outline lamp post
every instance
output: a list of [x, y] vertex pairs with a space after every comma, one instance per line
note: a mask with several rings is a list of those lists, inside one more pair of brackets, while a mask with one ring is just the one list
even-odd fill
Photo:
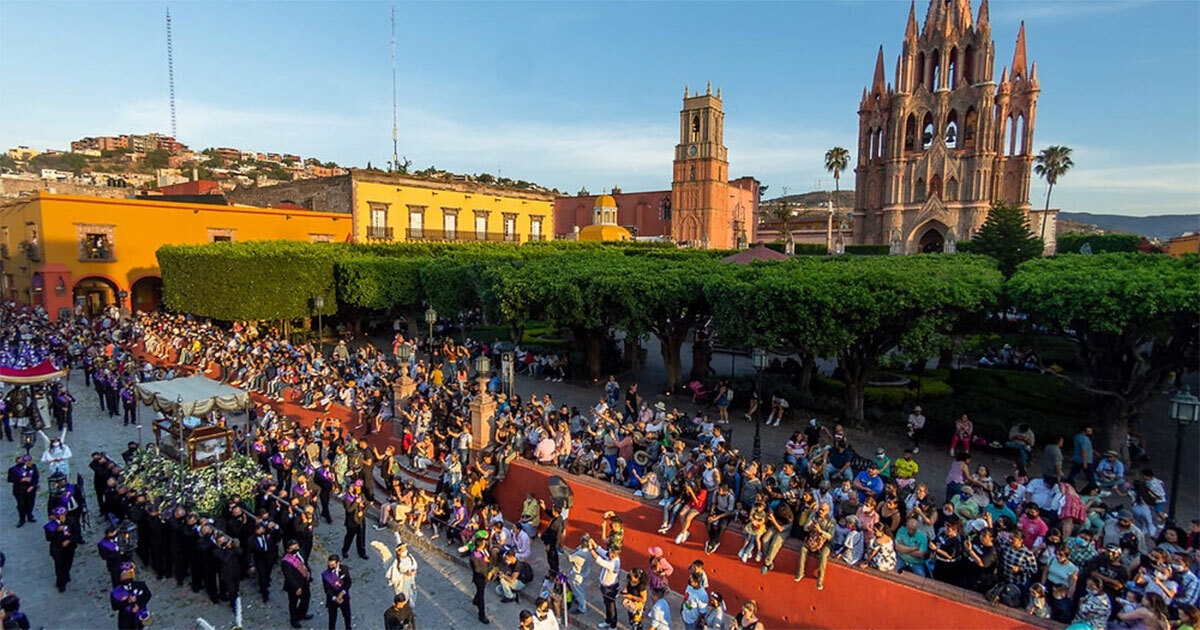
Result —
[[428, 324], [428, 341], [432, 355], [433, 333], [433, 328], [438, 316], [436, 310], [430, 307], [424, 312], [425, 319]]
[[1200, 420], [1200, 400], [1185, 387], [1170, 398], [1169, 417], [1176, 422], [1175, 458], [1172, 476], [1171, 496], [1169, 507], [1169, 517], [1174, 521], [1178, 496], [1180, 465], [1182, 453], [1183, 435], [1186, 427]]
[[318, 331], [317, 333], [320, 353], [323, 357], [323, 314], [322, 312], [325, 305], [324, 295], [317, 295], [312, 298], [312, 305], [318, 316]]
[[[753, 365], [756, 373], [755, 393], [759, 398], [761, 407], [761, 394], [760, 390], [761, 380], [761, 373], [767, 366], [767, 353], [763, 348], [755, 347], [752, 352]], [[755, 461], [759, 461], [761, 453], [761, 439], [760, 435], [761, 419], [761, 412], [755, 416], [755, 432], [752, 452], [752, 456]]]
[[482, 354], [475, 359], [474, 364], [479, 392], [471, 401], [469, 405], [471, 420], [471, 428], [472, 446], [470, 457], [471, 463], [479, 461], [480, 454], [491, 449], [493, 440], [494, 428], [493, 422], [497, 405], [495, 399], [490, 396], [487, 390], [487, 374], [490, 370], [491, 364], [490, 358]]

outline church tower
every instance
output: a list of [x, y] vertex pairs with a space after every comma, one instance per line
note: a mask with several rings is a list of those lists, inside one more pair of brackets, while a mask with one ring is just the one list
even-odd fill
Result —
[[[1002, 200], [1030, 212], [1029, 183], [1032, 164], [1034, 118], [1039, 90], [1035, 65], [1026, 68], [1024, 24], [1019, 31], [1011, 73], [1006, 66], [998, 83], [993, 79], [995, 48], [992, 38], [987, 0], [982, 0], [974, 20], [970, 0], [930, 0], [923, 25], [918, 29], [914, 2], [910, 9], [902, 47], [897, 60], [894, 86], [886, 81], [882, 46], [877, 56], [872, 84], [863, 93], [859, 111], [860, 129], [856, 173], [855, 240], [862, 244], [889, 244], [893, 254], [954, 250], [956, 240], [971, 238], [985, 220], [992, 203]], [[1040, 211], [1029, 220], [1036, 233], [1042, 219]]]
[[705, 93], [690, 95], [686, 87], [680, 118], [680, 140], [675, 149], [672, 189], [671, 233], [675, 242], [693, 247], [731, 249], [736, 247], [735, 236], [738, 232], [729, 209], [728, 165], [726, 148], [723, 144], [723, 114], [720, 88], [714, 96], [710, 84]]

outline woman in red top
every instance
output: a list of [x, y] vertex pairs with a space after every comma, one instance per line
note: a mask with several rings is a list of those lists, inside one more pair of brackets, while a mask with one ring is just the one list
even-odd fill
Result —
[[707, 490], [692, 480], [688, 480], [684, 486], [684, 491], [687, 498], [687, 504], [681, 513], [682, 521], [680, 532], [675, 539], [675, 544], [683, 544], [688, 539], [690, 526], [695, 518], [705, 510], [707, 498]]

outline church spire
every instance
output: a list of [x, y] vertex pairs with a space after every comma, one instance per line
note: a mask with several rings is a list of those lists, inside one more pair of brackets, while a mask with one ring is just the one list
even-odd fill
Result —
[[915, 0], [912, 0], [905, 35], [905, 41], [909, 43], [915, 43], [918, 37], [918, 29], [915, 11]]
[[886, 84], [884, 64], [883, 48], [881, 44], [878, 51], [877, 59], [872, 87], [872, 93], [886, 93]]
[[988, 0], [982, 0], [979, 9], [977, 21], [979, 31], [990, 30], [990, 21]]
[[1025, 78], [1026, 74], [1026, 51], [1024, 22], [1022, 21], [1020, 27], [1013, 58], [1012, 65], [1013, 76], [1014, 80], [1018, 78]]

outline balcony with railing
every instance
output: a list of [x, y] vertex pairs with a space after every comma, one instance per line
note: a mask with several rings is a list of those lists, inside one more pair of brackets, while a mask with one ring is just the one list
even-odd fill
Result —
[[21, 249], [25, 254], [28, 260], [32, 262], [37, 262], [41, 261], [41, 253], [40, 246], [35, 242], [21, 242]]
[[[520, 235], [513, 233], [479, 232], [468, 230], [448, 230], [425, 228], [406, 228], [406, 238], [410, 241], [441, 241], [464, 242], [507, 242], [516, 243], [521, 241]], [[543, 236], [537, 235], [525, 236], [525, 240], [542, 240]]]
[[393, 240], [393, 228], [386, 226], [368, 226], [367, 231], [367, 238], [371, 240], [384, 240], [389, 241]]

